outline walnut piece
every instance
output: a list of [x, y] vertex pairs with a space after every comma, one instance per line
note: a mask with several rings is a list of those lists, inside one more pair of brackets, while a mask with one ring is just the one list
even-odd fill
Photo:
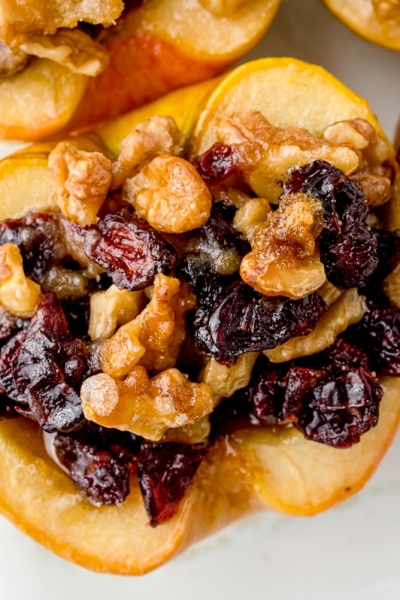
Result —
[[27, 66], [29, 59], [28, 55], [20, 48], [11, 49], [9, 46], [0, 42], [0, 76], [3, 77], [7, 76], [11, 76], [21, 71]]
[[177, 279], [160, 274], [155, 277], [152, 297], [149, 303], [137, 317], [124, 325], [109, 339], [104, 342], [102, 353], [102, 370], [114, 377], [125, 377], [138, 362], [148, 369], [154, 371], [161, 371], [175, 366], [180, 347], [186, 335], [185, 318], [185, 313], [195, 307], [196, 299], [187, 283], [182, 283]]
[[128, 431], [154, 441], [160, 440], [164, 433], [171, 428], [187, 426], [209, 414], [213, 408], [213, 396], [211, 388], [205, 384], [191, 383], [178, 369], [168, 369], [150, 379], [144, 367], [136, 366], [123, 382], [116, 380], [105, 374], [96, 375], [84, 381], [81, 390], [82, 405], [85, 417], [103, 426]]
[[324, 129], [323, 138], [333, 144], [348, 144], [357, 149], [361, 152], [361, 162], [356, 171], [351, 174], [350, 178], [362, 185], [363, 191], [370, 207], [374, 208], [389, 201], [393, 193], [390, 177], [391, 173], [383, 164], [391, 158], [391, 150], [386, 141], [377, 134], [373, 126], [365, 120], [360, 118], [337, 122]]
[[264, 351], [264, 353], [271, 361], [276, 363], [288, 361], [297, 358], [314, 354], [319, 352], [327, 348], [334, 343], [338, 335], [344, 331], [351, 325], [359, 322], [368, 310], [365, 297], [358, 295], [357, 289], [353, 288], [345, 291], [342, 295], [321, 317], [312, 333], [308, 335], [293, 338], [284, 344], [273, 349]]
[[124, 199], [133, 204], [139, 216], [143, 218], [156, 230], [169, 233], [182, 233], [203, 226], [208, 219], [211, 211], [212, 197], [206, 185], [193, 166], [187, 160], [169, 155], [159, 155], [149, 163], [136, 175], [132, 178], [127, 180], [124, 187]]
[[93, 40], [91, 37], [80, 30], [59, 29], [57, 32], [51, 35], [31, 35], [28, 41], [21, 45], [20, 48], [29, 55], [50, 59], [69, 68], [72, 72], [94, 77], [104, 70], [109, 65], [109, 55], [106, 49], [101, 45]]
[[222, 17], [226, 17], [232, 15], [244, 5], [250, 3], [250, 0], [199, 0], [201, 5], [207, 10], [212, 13], [218, 16]]
[[219, 363], [212, 357], [203, 370], [200, 376], [200, 381], [208, 384], [213, 391], [215, 398], [226, 397], [230, 397], [239, 389], [246, 387], [250, 382], [252, 370], [259, 353], [255, 352], [240, 355], [235, 365], [228, 367]]
[[271, 210], [270, 204], [265, 198], [250, 198], [245, 204], [236, 211], [233, 221], [233, 226], [246, 237], [250, 242], [255, 232], [259, 230], [265, 222], [267, 215]]
[[344, 171], [347, 175], [355, 171], [359, 167], [361, 160], [361, 155], [359, 150], [346, 144], [336, 145], [330, 143], [311, 134], [304, 129], [292, 126], [287, 128], [280, 128], [272, 126], [262, 114], [256, 111], [251, 111], [244, 113], [238, 113], [228, 119], [221, 120], [218, 126], [217, 135], [219, 141], [236, 147], [239, 160], [239, 168], [243, 173], [244, 179], [257, 196], [265, 198], [272, 202], [277, 202], [282, 190], [281, 183], [287, 170], [296, 164], [302, 165], [318, 159], [326, 160], [336, 167]]
[[84, 226], [98, 222], [97, 214], [107, 196], [111, 180], [111, 161], [98, 151], [89, 152], [80, 149], [72, 142], [60, 142], [49, 155], [49, 167], [56, 185], [58, 204], [62, 213], [71, 221]]
[[90, 316], [88, 333], [92, 340], [107, 339], [113, 335], [117, 327], [125, 324], [134, 319], [140, 312], [143, 303], [144, 291], [130, 291], [118, 288], [113, 284], [105, 291], [92, 294], [90, 300]]
[[6, 243], [0, 247], [0, 303], [10, 314], [23, 318], [28, 318], [33, 316], [41, 291], [40, 286], [24, 275], [22, 258], [18, 247], [12, 243]]
[[14, 46], [19, 45], [27, 40], [31, 34], [53, 34], [61, 27], [76, 28], [81, 21], [108, 26], [112, 25], [121, 14], [124, 8], [124, 0], [73, 0], [27, 0], [2, 0], [0, 16], [0, 37], [8, 44]]
[[324, 226], [323, 209], [321, 202], [302, 193], [296, 194], [286, 194], [281, 200], [277, 210], [267, 214], [267, 218], [264, 224], [255, 234], [251, 241], [252, 251], [243, 258], [240, 269], [240, 275], [245, 282], [264, 295], [272, 296], [281, 295], [294, 299], [299, 299], [317, 290], [324, 282], [326, 278], [324, 268], [319, 258], [319, 251], [315, 241]]
[[179, 155], [182, 150], [182, 135], [176, 124], [175, 120], [171, 117], [165, 116], [154, 116], [144, 121], [135, 127], [133, 131], [122, 140], [120, 154], [113, 162], [112, 169], [112, 181], [111, 188], [115, 189], [121, 186], [126, 180], [136, 174], [143, 164], [162, 154]]

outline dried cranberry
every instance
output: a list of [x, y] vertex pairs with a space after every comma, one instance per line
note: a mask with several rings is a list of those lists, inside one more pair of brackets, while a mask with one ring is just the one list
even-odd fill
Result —
[[11, 242], [17, 245], [20, 250], [23, 259], [24, 271], [26, 275], [36, 281], [40, 282], [44, 274], [50, 267], [53, 262], [63, 256], [64, 248], [61, 239], [59, 223], [55, 215], [35, 213], [20, 219], [11, 219], [0, 222], [0, 245]]
[[90, 339], [88, 335], [88, 330], [90, 314], [90, 299], [89, 295], [84, 297], [70, 300], [62, 300], [62, 307], [68, 323], [68, 328], [71, 334], [86, 341]]
[[293, 421], [303, 432], [306, 438], [338, 448], [346, 448], [358, 442], [361, 435], [377, 424], [379, 413], [379, 405], [383, 394], [383, 390], [376, 379], [367, 371], [361, 368], [346, 371], [335, 376], [320, 371], [293, 367], [288, 371], [285, 397], [282, 407], [282, 417]]
[[86, 254], [91, 259], [107, 270], [108, 275], [117, 287], [130, 290], [138, 290], [152, 284], [156, 275], [160, 273], [170, 273], [176, 261], [176, 252], [164, 239], [160, 234], [144, 221], [135, 216], [125, 216], [109, 214], [97, 224], [86, 228], [84, 244]]
[[96, 505], [110, 505], [121, 504], [130, 492], [129, 481], [132, 466], [136, 460], [136, 452], [135, 443], [128, 434], [100, 428], [96, 429], [91, 425], [86, 423], [84, 428], [78, 432], [67, 435], [63, 434], [57, 434], [54, 441], [55, 451], [60, 461], [69, 471], [72, 480], [85, 495], [90, 502]]
[[388, 308], [374, 309], [367, 313], [355, 329], [354, 335], [367, 350], [370, 358], [372, 368], [380, 375], [400, 376], [400, 310], [393, 306]]
[[285, 193], [295, 193], [300, 192], [312, 195], [320, 199], [325, 210], [325, 218], [326, 224], [318, 239], [320, 244], [321, 260], [324, 265], [328, 280], [335, 285], [341, 288], [359, 287], [363, 282], [365, 278], [372, 274], [378, 265], [377, 242], [373, 233], [364, 221], [368, 213], [368, 205], [360, 185], [348, 179], [343, 172], [322, 160], [318, 160], [306, 165], [292, 168], [289, 172], [289, 177], [284, 187]]
[[210, 216], [205, 225], [198, 230], [203, 242], [211, 246], [215, 243], [222, 248], [227, 249], [235, 248], [240, 255], [244, 255], [252, 250], [249, 244], [245, 239], [233, 226], [229, 217], [229, 207], [225, 207], [222, 203], [214, 203], [211, 210]]
[[357, 369], [362, 368], [365, 370], [370, 370], [370, 363], [368, 355], [364, 350], [344, 337], [339, 337], [329, 348], [317, 354], [296, 361], [305, 367], [321, 369], [333, 374], [352, 369]]
[[324, 304], [319, 295], [315, 293], [295, 301], [287, 298], [277, 297], [270, 298], [262, 295], [249, 286], [240, 281], [233, 284], [222, 292], [214, 303], [210, 303], [206, 310], [204, 305], [199, 307], [201, 320], [196, 314], [194, 320], [196, 325], [194, 339], [198, 348], [206, 354], [213, 356], [220, 362], [224, 364], [233, 364], [239, 355], [251, 351], [260, 351], [273, 348], [284, 343], [293, 337], [308, 334], [313, 330], [319, 320], [321, 308]]
[[159, 444], [145, 441], [141, 445], [137, 468], [139, 482], [146, 510], [150, 519], [150, 524], [154, 527], [170, 519], [177, 511], [181, 500], [185, 494], [207, 450], [207, 445], [203, 443], [192, 445], [173, 443], [167, 443]]
[[194, 166], [207, 185], [210, 185], [222, 182], [238, 171], [239, 165], [239, 157], [236, 149], [226, 144], [219, 143], [215, 143], [209, 150], [195, 159], [193, 163]]
[[79, 392], [83, 376], [86, 370], [85, 345], [82, 341], [74, 338], [68, 331], [68, 325], [60, 304], [55, 294], [47, 294], [39, 300], [37, 311], [29, 326], [13, 337], [3, 348], [0, 355], [0, 379], [7, 396], [16, 402], [29, 407], [32, 415], [46, 431], [70, 431], [80, 426], [83, 421], [83, 414], [79, 397]]

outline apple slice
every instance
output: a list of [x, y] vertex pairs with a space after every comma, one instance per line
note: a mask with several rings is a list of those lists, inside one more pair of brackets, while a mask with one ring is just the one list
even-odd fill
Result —
[[375, 0], [321, 0], [333, 15], [339, 19], [356, 33], [370, 41], [394, 50], [400, 50], [400, 7], [398, 2], [387, 2]]
[[276, 13], [281, 0], [245, 0], [231, 13], [228, 9], [226, 16], [215, 15], [197, 0], [151, 0], [128, 12], [119, 22], [119, 26], [110, 31], [104, 43], [110, 54], [110, 65], [97, 77], [89, 82], [87, 90], [77, 113], [71, 124], [72, 130], [100, 123], [153, 100], [174, 89], [212, 77], [220, 73], [251, 49], [261, 38]]
[[33, 59], [31, 63], [24, 71], [7, 78], [3, 78], [0, 84], [0, 105], [2, 109], [0, 116], [0, 138], [7, 139], [13, 139], [34, 140], [50, 136], [64, 127], [72, 117], [85, 91], [87, 77], [71, 72], [68, 68], [46, 59]]

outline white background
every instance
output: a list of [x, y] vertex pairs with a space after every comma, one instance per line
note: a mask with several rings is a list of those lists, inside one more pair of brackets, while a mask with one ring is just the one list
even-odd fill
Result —
[[[360, 494], [346, 503], [314, 518], [291, 518], [271, 513], [261, 514], [244, 520], [192, 548], [183, 555], [157, 571], [141, 578], [126, 578], [93, 574], [59, 559], [16, 530], [0, 517], [0, 600], [127, 600], [135, 598], [142, 600], [240, 600], [244, 598], [282, 600], [399, 600], [400, 591], [400, 434], [375, 475]], [[273, 56], [292, 56], [322, 65], [361, 95], [367, 97], [389, 137], [393, 138], [400, 111], [400, 54], [379, 48], [361, 40], [330, 16], [316, 0], [283, 0], [279, 13], [266, 37], [250, 57]]]

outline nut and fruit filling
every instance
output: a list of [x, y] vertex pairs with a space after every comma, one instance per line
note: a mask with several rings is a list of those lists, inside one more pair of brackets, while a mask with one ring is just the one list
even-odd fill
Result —
[[243, 427], [297, 427], [307, 439], [339, 448], [351, 447], [377, 422], [383, 391], [378, 376], [400, 376], [400, 230], [384, 231], [385, 205], [394, 201], [400, 169], [386, 143], [368, 122], [358, 119], [333, 123], [319, 138], [298, 127], [274, 128], [259, 112], [249, 112], [220, 121], [216, 144], [191, 162], [183, 150], [181, 134], [171, 117], [154, 117], [138, 125], [123, 141], [119, 157], [106, 156], [79, 138], [58, 144], [50, 154], [49, 167], [54, 183], [54, 207], [46, 214], [32, 213], [0, 223], [0, 418], [31, 418], [41, 427], [49, 454], [69, 476], [89, 502], [97, 506], [121, 504], [129, 494], [131, 478], [137, 479], [152, 527], [174, 516], [210, 446], [217, 437]]

